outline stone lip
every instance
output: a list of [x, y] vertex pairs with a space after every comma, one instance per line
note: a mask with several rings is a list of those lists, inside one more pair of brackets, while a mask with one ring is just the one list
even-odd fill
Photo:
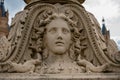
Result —
[[[24, 1], [26, 4], [30, 3], [31, 0], [24, 0]], [[85, 2], [85, 0], [77, 0], [81, 4]], [[49, 1], [50, 1], [50, 0]], [[71, 0], [72, 1], [72, 0]], [[73, 0], [74, 1], [74, 0]]]
[[39, 74], [35, 73], [31, 74], [27, 73], [0, 73], [0, 80], [119, 80], [120, 78], [120, 73], [87, 73], [73, 74]]

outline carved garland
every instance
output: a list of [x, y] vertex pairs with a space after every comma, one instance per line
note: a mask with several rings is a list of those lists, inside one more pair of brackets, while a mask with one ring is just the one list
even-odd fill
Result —
[[[22, 58], [25, 51], [26, 47], [28, 43], [29, 38], [33, 24], [35, 20], [36, 16], [37, 15], [41, 12], [45, 10], [47, 7], [49, 10], [49, 7], [44, 4], [42, 5], [37, 6], [39, 5], [33, 6], [37, 8], [33, 8], [29, 11], [26, 21], [24, 28], [24, 30], [22, 34], [21, 41], [18, 47], [17, 48], [15, 53], [17, 53], [16, 57], [12, 58], [11, 62], [12, 61], [19, 62], [21, 58]], [[53, 5], [48, 5], [51, 6]], [[54, 8], [53, 6], [52, 8]], [[41, 9], [42, 7], [42, 11]], [[51, 8], [50, 7], [50, 9], [51, 9]], [[38, 11], [38, 9], [39, 9], [39, 10]]]
[[[65, 5], [60, 9], [64, 8], [63, 9], [68, 7], [70, 9], [75, 13], [78, 15], [82, 22], [81, 22], [84, 26], [86, 30], [90, 43], [94, 52], [94, 53], [98, 59], [101, 64], [106, 62], [110, 62], [109, 61], [107, 58], [107, 57], [104, 56], [104, 52], [100, 48], [97, 43], [92, 27], [92, 21], [91, 23], [90, 18], [89, 16], [83, 7], [77, 6], [79, 5], [68, 4], [66, 5]], [[17, 54], [15, 58], [12, 58], [12, 61], [19, 62], [20, 58], [22, 58], [23, 55], [25, 51], [29, 38], [33, 24], [37, 15], [43, 11], [47, 9], [48, 9], [48, 10], [52, 8], [52, 9], [56, 10], [54, 6], [49, 4], [40, 4], [33, 6], [33, 9], [32, 7], [29, 9], [32, 9], [28, 12], [30, 12], [28, 15], [28, 19], [27, 17], [25, 25], [24, 28], [25, 26], [21, 39], [21, 41], [15, 52]]]
[[[85, 14], [87, 13], [82, 6], [82, 8], [80, 6], [76, 5], [67, 4], [67, 5], [65, 5], [58, 10], [62, 10], [63, 9], [63, 11], [65, 11], [65, 9], [69, 8], [68, 9], [71, 9], [76, 15], [79, 16], [80, 19], [81, 19], [82, 22], [81, 23], [84, 24], [84, 27], [85, 27], [88, 36], [89, 38], [89, 41], [90, 41], [92, 47], [93, 47], [93, 50], [94, 50], [96, 57], [98, 57], [98, 54], [101, 53], [102, 51], [101, 52], [99, 50], [95, 39], [94, 33], [92, 29], [92, 24], [91, 24], [88, 14]], [[38, 10], [40, 6], [39, 4], [37, 8], [37, 5], [36, 5], [36, 8], [34, 7], [34, 9], [33, 12], [35, 12], [35, 14], [34, 15], [36, 14], [37, 15], [40, 11], [37, 14], [36, 9]], [[103, 60], [101, 63], [103, 63], [106, 62], [106, 60]], [[48, 3], [47, 5], [46, 8], [49, 8], [47, 7], [48, 6]], [[102, 58], [102, 56], [101, 55], [99, 56], [100, 57]], [[30, 16], [32, 18], [33, 17], [32, 15]], [[80, 13], [79, 15], [78, 13]], [[51, 5], [51, 6], [53, 6]], [[34, 16], [34, 17], [36, 17]], [[88, 22], [86, 23], [86, 22]], [[45, 6], [44, 6], [45, 7]], [[45, 9], [45, 8], [44, 8]], [[33, 13], [32, 13], [33, 14]], [[30, 20], [30, 19], [29, 19]], [[32, 21], [31, 21], [32, 22]], [[90, 33], [90, 34], [89, 33]], [[82, 44], [81, 44], [82, 45]]]
[[[9, 61], [13, 61], [13, 62], [19, 62], [20, 59], [20, 60], [23, 54], [23, 52], [22, 52], [25, 45], [24, 42], [22, 43], [22, 41], [23, 41], [27, 38], [26, 36], [27, 34], [26, 32], [27, 32], [27, 29], [24, 28], [25, 24], [24, 24], [27, 17], [27, 15], [29, 11], [23, 11], [21, 14], [21, 15], [19, 15], [20, 19], [17, 20], [17, 22], [15, 21], [15, 25], [13, 25], [13, 27], [20, 27], [19, 31], [20, 31], [20, 35], [19, 36], [16, 36], [16, 38], [14, 39], [21, 38], [19, 40], [17, 40], [17, 43], [12, 41], [13, 43], [15, 43], [15, 46], [16, 46], [15, 51], [13, 52], [13, 55], [10, 57]], [[17, 32], [15, 34], [17, 34]], [[22, 17], [22, 16], [24, 16]], [[18, 21], [18, 20], [20, 20]], [[17, 17], [17, 16], [16, 16]], [[22, 52], [22, 53], [21, 52]]]
[[113, 60], [108, 59], [107, 56], [106, 56], [104, 51], [102, 50], [97, 42], [97, 40], [94, 34], [94, 32], [92, 22], [88, 13], [89, 12], [86, 12], [84, 8], [82, 8], [77, 5], [71, 5], [67, 4], [69, 5], [65, 5], [63, 9], [68, 7], [69, 8], [72, 10], [77, 13], [81, 13], [79, 15], [82, 21], [87, 33], [88, 37], [89, 40], [93, 50], [94, 54], [96, 57], [96, 59], [101, 63], [99, 64], [103, 64], [107, 62], [116, 65], [111, 61]]

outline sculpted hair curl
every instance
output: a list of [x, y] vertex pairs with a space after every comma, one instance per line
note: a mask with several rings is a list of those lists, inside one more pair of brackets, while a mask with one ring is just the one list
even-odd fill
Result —
[[[44, 36], [45, 32], [46, 34], [46, 27], [45, 26], [51, 22], [51, 21], [56, 19], [59, 18], [63, 19], [64, 20], [68, 23], [71, 33], [72, 37], [72, 46], [71, 44], [70, 48], [68, 52], [69, 52], [69, 57], [74, 60], [77, 60], [77, 58], [81, 51], [80, 42], [80, 38], [79, 40], [80, 34], [77, 28], [78, 24], [77, 26], [77, 22], [74, 21], [68, 17], [61, 13], [62, 14], [53, 13], [55, 14], [50, 15], [46, 18], [42, 20], [40, 20], [40, 24], [39, 27], [41, 31], [40, 30], [40, 34], [44, 35], [39, 38], [41, 38], [41, 44], [43, 42], [44, 44], [44, 38], [43, 40]], [[43, 59], [46, 59], [49, 55], [43, 43], [41, 47], [41, 52]]]

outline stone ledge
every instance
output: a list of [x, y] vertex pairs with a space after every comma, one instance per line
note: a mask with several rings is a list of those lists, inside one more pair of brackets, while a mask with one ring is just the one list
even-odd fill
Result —
[[120, 73], [87, 73], [73, 74], [35, 74], [21, 73], [0, 73], [0, 80], [120, 80]]

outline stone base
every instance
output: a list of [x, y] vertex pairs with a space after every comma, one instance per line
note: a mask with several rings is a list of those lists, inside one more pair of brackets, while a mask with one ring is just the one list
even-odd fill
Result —
[[41, 74], [43, 75], [39, 74], [37, 74], [33, 73], [35, 74], [21, 73], [0, 73], [0, 80], [120, 80], [120, 73], [87, 73], [73, 74]]

